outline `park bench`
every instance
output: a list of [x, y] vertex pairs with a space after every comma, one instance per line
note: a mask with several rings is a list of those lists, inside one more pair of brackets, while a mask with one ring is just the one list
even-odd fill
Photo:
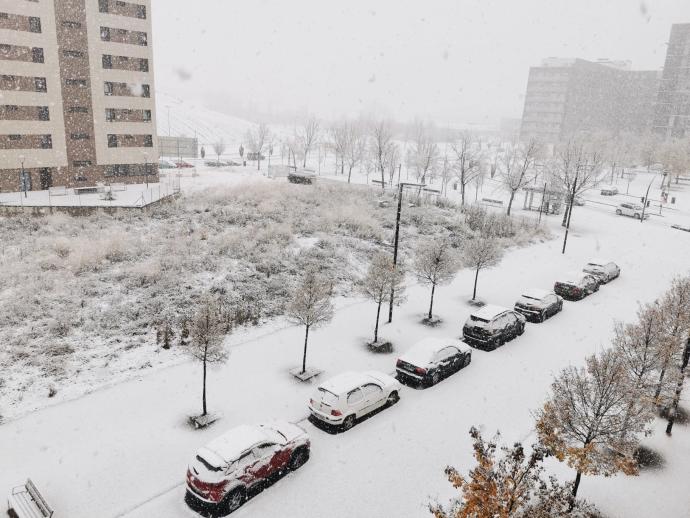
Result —
[[486, 198], [482, 198], [482, 202], [490, 205], [497, 206], [501, 206], [503, 205], [503, 201], [501, 200]]
[[12, 518], [51, 518], [54, 512], [48, 504], [35, 485], [29, 478], [24, 485], [16, 487], [12, 490], [11, 494], [8, 499], [8, 515]]

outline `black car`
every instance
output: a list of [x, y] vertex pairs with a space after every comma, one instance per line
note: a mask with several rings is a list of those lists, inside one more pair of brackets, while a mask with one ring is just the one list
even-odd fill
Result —
[[463, 328], [463, 338], [466, 343], [474, 347], [489, 350], [493, 350], [519, 335], [523, 334], [526, 320], [524, 316], [515, 311], [495, 305], [486, 305], [470, 315]]
[[399, 381], [430, 386], [451, 375], [470, 364], [472, 352], [470, 348], [457, 339], [441, 339], [427, 338], [417, 343], [398, 359], [396, 365], [396, 373]]
[[514, 310], [523, 315], [528, 321], [535, 322], [543, 322], [549, 317], [554, 315], [562, 310], [563, 302], [562, 298], [554, 293], [546, 290], [530, 289], [523, 292], [520, 298], [514, 305]]
[[565, 299], [573, 301], [580, 300], [593, 293], [599, 290], [600, 283], [593, 275], [582, 272], [574, 272], [563, 277], [563, 280], [557, 281], [554, 285], [554, 292]]

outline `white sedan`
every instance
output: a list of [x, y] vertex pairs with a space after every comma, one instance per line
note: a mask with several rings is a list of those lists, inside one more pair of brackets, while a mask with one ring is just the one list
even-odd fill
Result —
[[357, 420], [386, 405], [395, 404], [399, 399], [401, 385], [396, 379], [386, 374], [374, 371], [367, 372], [346, 372], [332, 378], [320, 385], [310, 400], [309, 407], [312, 417], [326, 424], [341, 426], [346, 430], [352, 428]]

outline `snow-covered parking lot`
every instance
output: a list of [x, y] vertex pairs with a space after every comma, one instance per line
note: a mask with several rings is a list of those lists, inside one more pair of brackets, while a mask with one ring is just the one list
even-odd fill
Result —
[[[532, 412], [542, 403], [554, 374], [568, 364], [581, 364], [585, 356], [607, 346], [614, 320], [632, 320], [638, 303], [652, 300], [664, 291], [674, 275], [689, 271], [690, 234], [670, 229], [666, 221], [656, 218], [642, 224], [631, 218], [616, 217], [610, 210], [589, 205], [575, 209], [566, 255], [561, 255], [560, 217], [548, 217], [556, 239], [508, 252], [500, 266], [480, 275], [479, 296], [492, 303], [511, 307], [524, 287], [550, 287], [561, 272], [580, 269], [591, 256], [610, 257], [622, 267], [621, 277], [581, 302], [566, 302], [563, 312], [542, 324], [529, 324], [524, 335], [493, 352], [474, 351], [472, 365], [430, 390], [403, 389], [400, 402], [343, 434], [331, 435], [306, 422], [308, 397], [314, 385], [297, 383], [286, 371], [299, 362], [304, 331], [281, 322], [229, 336], [230, 360], [209, 374], [209, 406], [225, 417], [206, 431], [191, 431], [184, 418], [198, 410], [201, 389], [199, 365], [191, 363], [173, 366], [37, 412], [0, 426], [0, 494], [31, 476], [60, 515], [71, 518], [114, 517], [195, 517], [183, 501], [185, 466], [195, 449], [233, 425], [278, 418], [301, 422], [312, 436], [312, 460], [245, 504], [234, 516], [295, 518], [348, 517], [428, 517], [427, 503], [435, 499], [444, 501], [454, 494], [442, 471], [448, 463], [466, 471], [473, 453], [467, 432], [473, 424], [491, 434], [499, 429], [505, 441], [534, 441]], [[654, 436], [644, 441], [665, 456], [666, 468], [657, 472], [644, 472], [638, 477], [584, 478], [580, 495], [594, 502], [609, 517], [689, 516], [690, 502], [686, 486], [690, 465], [690, 429], [678, 425], [670, 440], [657, 422]], [[394, 370], [396, 354], [372, 354], [363, 344], [370, 337], [374, 314], [373, 302], [340, 299], [333, 323], [311, 334], [309, 364], [324, 369], [321, 379], [346, 370]], [[435, 309], [444, 322], [431, 330], [420, 323], [428, 303], [428, 288], [416, 285], [409, 287], [407, 303], [396, 309], [393, 324], [383, 326], [381, 334], [392, 341], [399, 353], [426, 336], [458, 336], [471, 308], [466, 302], [472, 289], [473, 272], [462, 271], [452, 283], [437, 290]], [[568, 480], [574, 474], [555, 462], [548, 467]]]

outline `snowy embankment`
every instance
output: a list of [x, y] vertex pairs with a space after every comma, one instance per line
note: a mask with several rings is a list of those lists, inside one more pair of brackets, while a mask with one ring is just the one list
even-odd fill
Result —
[[[621, 277], [584, 301], [566, 304], [563, 312], [541, 325], [529, 325], [523, 336], [492, 353], [475, 352], [472, 365], [434, 388], [423, 390], [404, 389], [399, 405], [387, 409], [344, 434], [331, 436], [305, 423], [314, 443], [311, 462], [251, 500], [233, 517], [276, 516], [287, 518], [373, 516], [426, 517], [429, 498], [446, 499], [454, 494], [442, 473], [448, 463], [464, 471], [471, 463], [471, 446], [467, 433], [471, 425], [481, 426], [489, 434], [500, 428], [505, 441], [533, 439], [531, 412], [542, 403], [554, 373], [569, 364], [581, 364], [586, 355], [608, 345], [614, 319], [632, 320], [638, 302], [648, 302], [663, 292], [675, 274], [687, 273], [690, 237], [655, 220], [643, 223], [587, 206], [575, 210], [567, 254], [561, 255], [559, 239], [511, 251], [500, 266], [480, 276], [479, 295], [490, 302], [511, 306], [524, 287], [549, 287], [562, 272], [577, 269], [592, 256], [609, 256], [622, 266]], [[239, 332], [227, 338], [231, 353], [228, 363], [209, 373], [209, 402], [211, 410], [224, 413], [224, 419], [210, 429], [195, 433], [184, 424], [185, 416], [199, 410], [201, 386], [199, 366], [188, 363], [170, 367], [57, 406], [44, 409], [0, 426], [0, 493], [29, 476], [35, 478], [53, 506], [72, 518], [125, 516], [129, 517], [196, 517], [182, 501], [185, 465], [195, 449], [233, 425], [275, 418], [303, 419], [312, 385], [296, 383], [286, 371], [299, 362], [303, 337], [301, 328], [277, 328], [271, 334], [262, 329]], [[640, 477], [584, 478], [581, 495], [597, 504], [610, 518], [686, 516], [690, 503], [685, 486], [689, 469], [690, 432], [687, 426], [676, 426], [672, 440], [660, 434], [658, 425], [655, 436], [644, 441], [664, 454], [667, 466], [659, 472], [643, 472]], [[330, 325], [311, 334], [309, 364], [325, 369], [324, 378], [346, 370], [378, 369], [392, 372], [397, 354], [373, 355], [364, 345], [373, 328], [374, 304], [349, 298]], [[412, 286], [406, 303], [396, 310], [393, 323], [380, 330], [401, 352], [425, 336], [457, 336], [471, 308], [465, 304], [472, 287], [472, 272], [462, 271], [451, 285], [439, 288], [435, 306], [444, 323], [432, 330], [419, 323], [428, 303], [428, 288]], [[559, 464], [551, 467], [566, 479], [573, 474]], [[549, 224], [559, 233], [558, 216], [548, 216]]]

